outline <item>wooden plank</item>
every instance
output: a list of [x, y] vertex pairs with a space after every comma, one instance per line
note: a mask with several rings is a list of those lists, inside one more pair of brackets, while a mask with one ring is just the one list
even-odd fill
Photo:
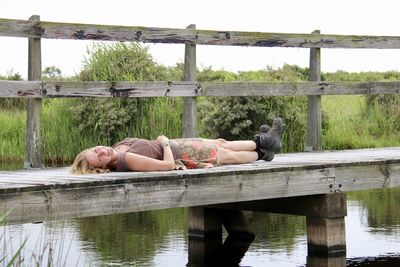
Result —
[[[24, 168], [39, 168], [43, 167], [42, 156], [41, 122], [42, 116], [42, 98], [29, 98], [27, 106], [26, 135], [26, 147], [24, 164]], [[42, 65], [41, 60], [41, 38], [28, 38], [28, 81], [36, 81], [41, 80]], [[37, 23], [41, 20], [39, 16], [34, 15], [30, 19], [33, 23]]]
[[[321, 107], [321, 95], [313, 95], [308, 97], [307, 123], [306, 143], [305, 147], [305, 151], [317, 151], [322, 149], [322, 123], [321, 118], [322, 114]], [[310, 56], [309, 81], [315, 81], [319, 82], [321, 79], [321, 53], [320, 48], [310, 48]], [[311, 34], [319, 36], [320, 35], [320, 31], [315, 31]]]
[[[400, 148], [381, 148], [341, 151], [282, 154], [278, 154], [272, 162], [259, 161], [247, 164], [221, 166], [209, 169], [144, 173], [136, 172], [113, 173], [90, 175], [69, 175], [68, 168], [43, 170], [37, 169], [16, 171], [16, 176], [12, 176], [12, 171], [0, 172], [0, 211], [14, 209], [9, 217], [9, 222], [28, 222], [45, 220], [50, 215], [57, 218], [81, 217], [179, 207], [188, 207], [303, 196], [377, 188], [400, 187]], [[34, 183], [36, 177], [42, 177], [43, 183]], [[63, 177], [72, 177], [72, 182], [64, 182]]]
[[27, 20], [2, 19], [0, 19], [0, 20], [0, 36], [17, 37], [26, 37], [28, 38], [33, 37], [37, 37], [35, 38], [41, 37], [41, 30], [39, 26], [38, 28], [39, 22], [35, 21]]
[[50, 98], [57, 97], [168, 97], [191, 96], [199, 96], [198, 83], [177, 81], [171, 82], [167, 81], [153, 82], [123, 82], [43, 82], [43, 95]]
[[42, 97], [41, 90], [41, 82], [39, 81], [0, 81], [0, 97], [19, 98], [35, 98]]
[[[182, 123], [183, 121], [182, 138], [198, 137], [197, 124], [197, 97], [185, 97], [183, 100], [183, 118]], [[192, 44], [186, 44], [185, 47], [184, 75], [184, 81], [196, 82], [197, 78], [196, 53], [196, 45]], [[195, 29], [195, 25], [192, 24], [187, 27], [187, 29]]]
[[[57, 219], [73, 217], [80, 217], [158, 209], [206, 205], [216, 203], [243, 201], [254, 199], [269, 198], [297, 195], [313, 194], [317, 192], [330, 193], [332, 180], [322, 170], [307, 170], [294, 173], [292, 172], [261, 174], [253, 174], [250, 179], [246, 174], [232, 176], [228, 175], [196, 178], [188, 177], [172, 180], [117, 184], [113, 185], [78, 187], [63, 189], [52, 189], [19, 193], [6, 193], [0, 195], [0, 210], [13, 209], [8, 218], [9, 222], [17, 222], [40, 221], [49, 213], [54, 215]], [[304, 180], [311, 181], [306, 185], [302, 184]]]
[[396, 94], [400, 93], [400, 82], [327, 82], [309, 82], [287, 83], [273, 83], [253, 82], [213, 83], [200, 83], [201, 95], [206, 96], [279, 96], [317, 95], [344, 95], [367, 94]]
[[187, 82], [181, 81], [133, 82], [107, 82], [103, 81], [89, 82], [55, 82], [23, 81], [0, 81], [0, 97], [35, 98], [39, 97], [48, 98], [71, 97], [184, 97], [207, 96], [288, 96], [311, 95], [344, 95], [367, 94], [400, 94], [400, 82], [309, 82], [287, 83], [245, 82], [221, 83], [215, 82], [211, 83]]
[[194, 44], [211, 45], [238, 46], [277, 47], [296, 47], [311, 48], [315, 47], [328, 48], [367, 48], [396, 49], [400, 48], [400, 36], [377, 36], [355, 35], [340, 35], [322, 34], [318, 36], [314, 36], [310, 34], [288, 33], [248, 32], [212, 30], [179, 29], [173, 28], [161, 28], [134, 26], [121, 26], [71, 23], [49, 22], [42, 21], [37, 23], [24, 20], [0, 19], [0, 36], [45, 38], [54, 39], [96, 40], [113, 41], [133, 41], [159, 43]]
[[347, 192], [359, 190], [373, 189], [377, 188], [400, 187], [400, 168], [399, 164], [376, 164], [378, 165], [362, 166], [355, 166], [351, 168], [342, 167], [336, 168], [335, 190], [342, 192]]
[[247, 210], [251, 211], [297, 215], [312, 217], [333, 218], [343, 217], [347, 215], [346, 195], [343, 193], [334, 193], [330, 194], [301, 196], [297, 197], [281, 198], [253, 201], [229, 203], [225, 204], [211, 205], [206, 207], [213, 208], [224, 209]]

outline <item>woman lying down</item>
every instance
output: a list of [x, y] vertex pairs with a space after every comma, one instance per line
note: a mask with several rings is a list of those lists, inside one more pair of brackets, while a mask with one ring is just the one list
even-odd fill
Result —
[[248, 163], [260, 160], [271, 161], [276, 153], [280, 151], [283, 131], [283, 123], [281, 118], [275, 118], [271, 128], [267, 125], [262, 125], [258, 134], [256, 134], [254, 140], [228, 141], [220, 139], [186, 138], [169, 140], [166, 136], [162, 135], [155, 140], [150, 140], [135, 138], [126, 138], [110, 147], [104, 146], [96, 146], [85, 150], [78, 154], [71, 168], [71, 173], [78, 174], [101, 173], [112, 171], [138, 171], [142, 172], [157, 171], [163, 171], [179, 169], [209, 168], [215, 166], [227, 164], [237, 164]]

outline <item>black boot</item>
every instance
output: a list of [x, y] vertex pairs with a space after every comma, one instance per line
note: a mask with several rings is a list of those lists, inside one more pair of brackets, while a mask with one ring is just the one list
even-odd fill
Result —
[[262, 150], [261, 143], [261, 135], [264, 135], [269, 132], [270, 128], [270, 126], [266, 124], [262, 125], [261, 124], [259, 132], [256, 134], [253, 140], [256, 144], [256, 151], [258, 155], [258, 159], [256, 160], [261, 160], [265, 156], [265, 152], [263, 148]]
[[268, 132], [261, 132], [261, 130], [259, 134], [260, 140], [260, 145], [261, 149], [264, 153], [264, 157], [260, 158], [266, 161], [271, 161], [274, 157], [275, 153], [279, 152], [281, 148], [281, 143], [283, 132], [283, 122], [281, 118], [275, 118], [271, 127]]

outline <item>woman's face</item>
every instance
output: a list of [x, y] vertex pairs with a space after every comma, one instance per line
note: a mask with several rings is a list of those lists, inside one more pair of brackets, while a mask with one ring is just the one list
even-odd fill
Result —
[[101, 168], [107, 168], [107, 165], [116, 159], [116, 152], [113, 148], [104, 146], [97, 146], [90, 149], [85, 153], [85, 157], [88, 162], [92, 167]]

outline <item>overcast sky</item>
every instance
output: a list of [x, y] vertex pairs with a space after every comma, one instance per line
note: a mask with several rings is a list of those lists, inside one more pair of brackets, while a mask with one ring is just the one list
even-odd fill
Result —
[[[377, 35], [400, 36], [399, 11], [400, 2], [396, 0], [302, 0], [249, 0], [245, 1], [225, 0], [143, 0], [139, 1], [117, 0], [110, 1], [90, 0], [0, 0], [0, 18], [17, 19], [27, 19], [32, 15], [40, 15], [42, 21], [140, 26], [152, 27], [185, 28], [190, 24], [194, 24], [199, 29], [294, 33], [310, 33], [317, 29], [326, 34]], [[259, 48], [208, 46], [197, 46], [197, 64], [199, 68], [211, 66], [215, 69], [223, 69], [232, 71], [265, 69], [268, 65], [277, 68], [286, 63], [307, 67], [309, 60], [309, 49], [293, 48]], [[400, 50], [378, 50], [322, 49], [322, 72], [339, 70], [352, 71], [373, 71], [400, 70]], [[52, 40], [42, 40], [42, 67], [54, 65], [61, 69], [64, 75], [72, 75], [80, 71], [87, 47], [91, 47], [92, 41]], [[27, 39], [0, 37], [0, 76], [12, 70], [27, 77]], [[164, 65], [173, 65], [177, 62], [182, 62], [184, 55], [184, 45], [171, 45], [163, 44], [153, 45], [145, 44], [157, 62]]]

